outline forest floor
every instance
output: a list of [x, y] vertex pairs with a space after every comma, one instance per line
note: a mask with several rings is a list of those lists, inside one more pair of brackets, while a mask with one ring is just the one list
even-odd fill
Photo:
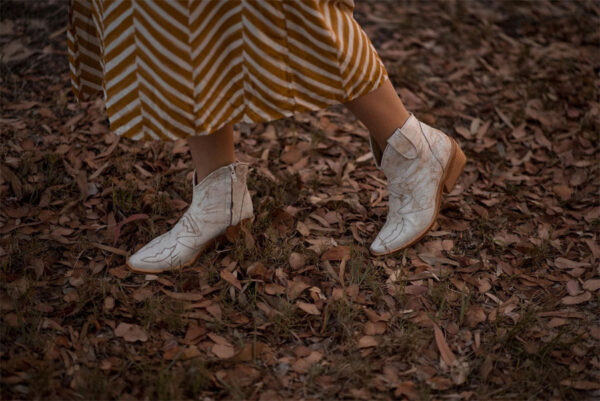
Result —
[[2, 399], [142, 399], [259, 400], [596, 399], [600, 398], [600, 185], [599, 140], [600, 8], [597, 2], [358, 1], [355, 14], [377, 48], [402, 99], [418, 118], [447, 132], [459, 142], [469, 160], [457, 187], [445, 198], [439, 220], [426, 237], [405, 251], [388, 257], [371, 257], [367, 248], [386, 218], [388, 200], [384, 177], [371, 160], [366, 130], [341, 106], [266, 124], [240, 127], [236, 136], [238, 159], [252, 164], [249, 181], [256, 217], [252, 225], [234, 233], [185, 270], [156, 276], [131, 273], [125, 265], [125, 255], [174, 225], [191, 200], [190, 159], [185, 142], [136, 142], [110, 135], [102, 100], [78, 105], [71, 91], [66, 49], [66, 2], [2, 1], [1, 21], [0, 262], [1, 300], [0, 395]]

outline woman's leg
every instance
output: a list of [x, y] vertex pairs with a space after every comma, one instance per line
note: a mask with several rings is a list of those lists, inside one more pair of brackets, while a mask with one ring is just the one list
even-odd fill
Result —
[[232, 125], [227, 125], [209, 135], [189, 137], [188, 142], [195, 170], [197, 182], [199, 182], [209, 174], [219, 168], [230, 164], [235, 161], [233, 134], [233, 129]]
[[402, 127], [409, 117], [409, 113], [404, 106], [389, 79], [377, 89], [365, 95], [351, 101], [345, 104], [348, 109], [365, 125], [375, 140], [380, 149], [385, 149], [387, 140], [392, 134], [396, 128]]

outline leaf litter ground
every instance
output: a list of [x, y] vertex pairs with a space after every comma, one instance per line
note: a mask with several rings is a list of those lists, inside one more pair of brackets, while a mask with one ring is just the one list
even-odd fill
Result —
[[2, 81], [0, 215], [1, 303], [2, 315], [0, 361], [2, 399], [232, 399], [273, 400], [296, 399], [589, 399], [600, 397], [599, 143], [599, 6], [593, 2], [357, 2], [356, 17], [373, 40], [406, 106], [424, 121], [446, 131], [459, 141], [470, 161], [457, 187], [444, 201], [441, 215], [431, 232], [415, 246], [394, 256], [373, 258], [367, 247], [386, 217], [387, 188], [368, 151], [367, 131], [340, 106], [267, 124], [237, 127], [237, 158], [253, 164], [249, 182], [256, 214], [253, 224], [228, 233], [227, 238], [186, 270], [157, 276], [133, 274], [124, 266], [124, 255], [168, 229], [178, 220], [191, 199], [190, 160], [185, 143], [133, 142], [109, 134], [102, 101], [77, 105], [70, 90], [65, 38], [66, 5], [60, 2], [3, 2], [0, 30]]

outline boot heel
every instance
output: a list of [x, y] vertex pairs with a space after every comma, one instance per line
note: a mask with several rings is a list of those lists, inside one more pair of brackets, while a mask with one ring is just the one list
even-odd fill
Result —
[[464, 169], [466, 162], [466, 157], [456, 142], [452, 140], [455, 151], [452, 159], [448, 166], [448, 170], [446, 178], [444, 182], [444, 190], [446, 193], [450, 193], [454, 187], [459, 177], [462, 173]]

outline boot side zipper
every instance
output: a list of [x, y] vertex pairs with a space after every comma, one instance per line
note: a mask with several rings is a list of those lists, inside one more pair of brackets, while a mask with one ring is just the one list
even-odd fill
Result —
[[237, 180], [237, 177], [235, 173], [235, 166], [230, 164], [231, 180], [230, 203], [230, 221], [229, 226], [233, 225], [233, 218], [234, 210], [233, 212], [234, 198], [233, 200], [234, 194], [234, 184]]

